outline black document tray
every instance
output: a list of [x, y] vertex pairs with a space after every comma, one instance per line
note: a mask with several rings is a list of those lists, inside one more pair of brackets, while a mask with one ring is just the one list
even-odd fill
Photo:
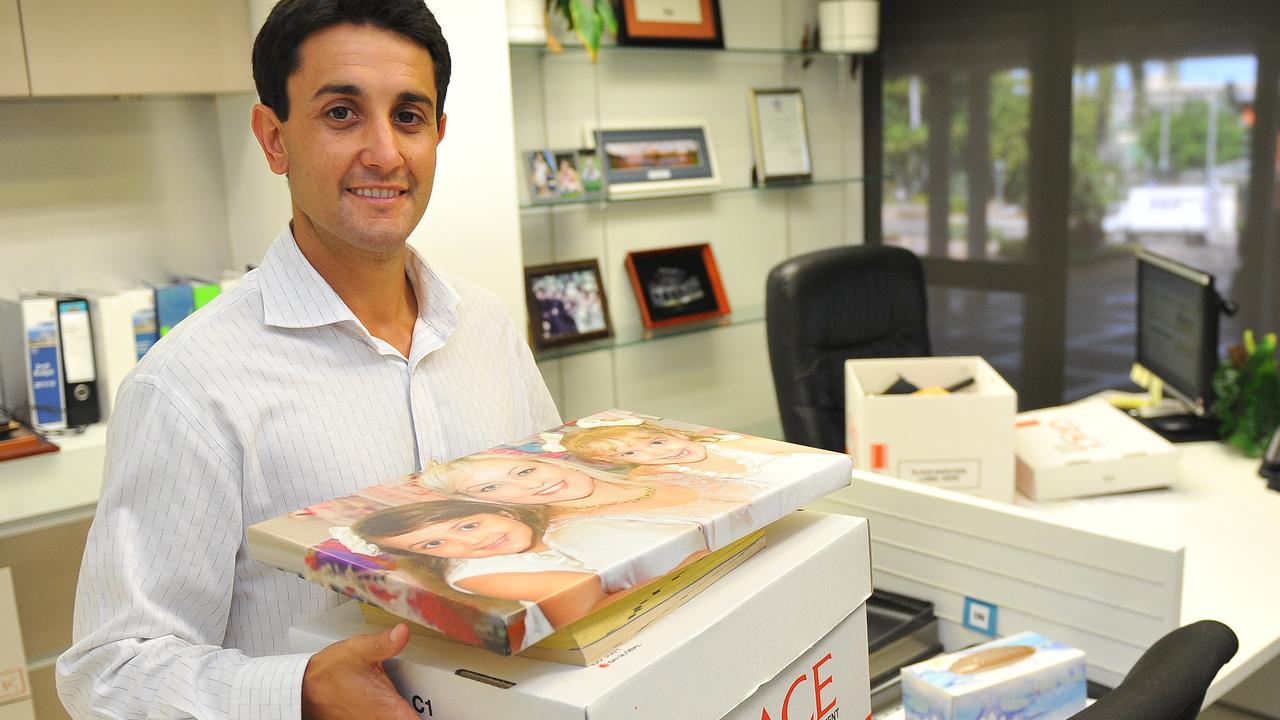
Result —
[[934, 619], [933, 606], [931, 602], [880, 590], [874, 590], [867, 602], [868, 650], [873, 653], [891, 643], [908, 635], [926, 625]]

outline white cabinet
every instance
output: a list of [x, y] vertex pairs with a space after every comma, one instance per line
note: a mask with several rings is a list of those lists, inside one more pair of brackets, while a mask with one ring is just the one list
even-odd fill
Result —
[[[22, 33], [29, 70], [31, 96], [57, 96], [225, 93], [251, 91], [249, 11], [247, 2], [232, 0], [94, 0], [20, 0]], [[8, 26], [0, 9], [0, 31], [7, 34]], [[9, 0], [0, 0], [0, 8], [14, 4]]]

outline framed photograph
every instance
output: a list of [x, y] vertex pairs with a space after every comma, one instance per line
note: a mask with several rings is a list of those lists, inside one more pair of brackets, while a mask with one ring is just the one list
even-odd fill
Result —
[[535, 350], [539, 350], [612, 337], [606, 298], [597, 259], [525, 267], [526, 296], [530, 323], [530, 338]]
[[621, 0], [618, 16], [618, 44], [625, 45], [707, 48], [724, 48], [724, 43], [719, 8], [719, 0]]
[[604, 198], [604, 178], [602, 166], [597, 153], [591, 149], [572, 149], [562, 150], [543, 149], [525, 153], [525, 166], [531, 203], [535, 205], [598, 199]]
[[709, 243], [629, 253], [625, 264], [632, 282], [645, 327], [650, 329], [720, 317], [729, 314], [730, 308]]
[[813, 175], [804, 102], [801, 90], [797, 88], [751, 89], [749, 107], [757, 176], [762, 185], [811, 181]]
[[708, 129], [703, 123], [676, 126], [632, 129], [605, 129], [595, 131], [595, 139], [603, 167], [609, 198], [614, 199], [704, 192], [719, 186], [720, 177]]

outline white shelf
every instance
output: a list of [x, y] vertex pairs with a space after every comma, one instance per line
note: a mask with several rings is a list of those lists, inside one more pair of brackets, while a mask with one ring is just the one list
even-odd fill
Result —
[[73, 518], [91, 515], [99, 497], [103, 476], [106, 434], [105, 422], [88, 427], [82, 434], [50, 438], [63, 449], [58, 452], [0, 462], [0, 538], [18, 534]]

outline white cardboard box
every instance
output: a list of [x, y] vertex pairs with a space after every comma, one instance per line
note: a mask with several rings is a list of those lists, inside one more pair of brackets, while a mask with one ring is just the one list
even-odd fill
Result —
[[[1013, 428], [1017, 402], [1015, 390], [980, 356], [847, 360], [845, 367], [846, 417], [846, 446], [857, 468], [1005, 502], [1014, 501], [1014, 445]], [[949, 395], [883, 395], [899, 376], [918, 386], [947, 386], [971, 377], [975, 384]]]
[[34, 712], [21, 635], [16, 608], [11, 571], [8, 567], [0, 568], [0, 717], [4, 720], [34, 720]]
[[[422, 717], [437, 720], [473, 720], [497, 718], [552, 720], [587, 720], [623, 718], [741, 718], [778, 720], [788, 705], [787, 717], [866, 719], [870, 713], [864, 602], [871, 592], [868, 528], [865, 519], [800, 511], [768, 526], [768, 546], [727, 576], [593, 666], [576, 667], [524, 658], [501, 656], [466, 646], [414, 636], [404, 652], [386, 665], [394, 683]], [[294, 651], [313, 651], [353, 634], [378, 631], [365, 625], [353, 602], [292, 628], [289, 638]], [[817, 717], [813, 705], [820, 700], [822, 708], [837, 703]]]
[[953, 653], [938, 656], [905, 668], [901, 672], [905, 720], [960, 720], [995, 718], [1006, 720], [1066, 720], [1086, 707], [1086, 669], [1084, 652], [1031, 632], [1025, 632]]
[[1037, 501], [1122, 492], [1168, 486], [1176, 476], [1178, 455], [1174, 445], [1102, 400], [1092, 399], [1067, 405], [1019, 414], [1015, 426], [1018, 490]]

